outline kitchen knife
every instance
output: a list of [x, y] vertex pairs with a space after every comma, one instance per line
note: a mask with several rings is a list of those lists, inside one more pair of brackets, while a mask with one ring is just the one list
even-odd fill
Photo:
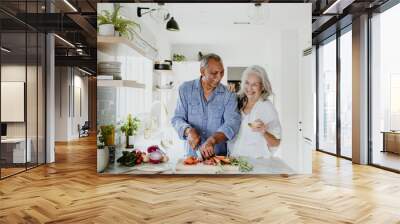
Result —
[[200, 146], [198, 144], [194, 149], [195, 152], [199, 161], [203, 161], [204, 160], [200, 150]]

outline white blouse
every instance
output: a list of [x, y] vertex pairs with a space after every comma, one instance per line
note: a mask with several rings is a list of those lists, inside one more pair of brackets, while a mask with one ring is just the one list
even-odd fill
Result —
[[232, 140], [228, 142], [228, 151], [231, 156], [244, 156], [253, 158], [266, 157], [270, 157], [271, 153], [269, 148], [267, 142], [262, 133], [252, 131], [248, 124], [253, 122], [259, 118], [263, 123], [267, 125], [267, 131], [279, 140], [281, 137], [281, 127], [278, 114], [273, 104], [269, 100], [263, 101], [259, 99], [253, 107], [249, 114], [244, 114], [242, 111], [242, 121], [239, 132], [236, 137]]

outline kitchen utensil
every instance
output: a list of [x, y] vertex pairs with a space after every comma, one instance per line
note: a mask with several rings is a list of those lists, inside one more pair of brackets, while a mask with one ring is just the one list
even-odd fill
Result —
[[164, 60], [164, 62], [160, 62], [158, 61], [154, 63], [154, 69], [157, 70], [172, 70], [172, 61], [170, 60]]

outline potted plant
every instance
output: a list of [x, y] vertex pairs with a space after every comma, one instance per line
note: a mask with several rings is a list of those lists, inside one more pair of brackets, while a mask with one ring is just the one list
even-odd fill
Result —
[[185, 61], [186, 57], [184, 55], [180, 54], [173, 54], [173, 61], [179, 62], [184, 61]]
[[128, 19], [124, 19], [120, 14], [121, 5], [116, 5], [112, 13], [110, 11], [104, 10], [97, 16], [99, 31], [99, 35], [111, 36], [115, 35], [115, 32], [118, 33], [118, 36], [124, 36], [128, 38], [128, 39], [132, 39], [135, 31], [134, 30], [135, 27], [139, 29], [140, 32], [140, 25], [137, 23], [133, 21]]
[[128, 114], [126, 122], [121, 126], [121, 130], [126, 136], [126, 148], [133, 148], [134, 138], [134, 134], [135, 136], [138, 129], [140, 124], [140, 120], [138, 118], [134, 117], [133, 118], [131, 114]]
[[103, 139], [104, 145], [107, 146], [114, 145], [115, 143], [115, 126], [113, 125], [104, 125], [100, 127], [100, 133]]
[[97, 172], [101, 172], [108, 166], [109, 158], [109, 150], [104, 145], [104, 138], [100, 133], [100, 131], [98, 131], [98, 135], [97, 152]]
[[114, 36], [115, 32], [115, 28], [113, 23], [112, 21], [113, 16], [109, 11], [105, 10], [104, 10], [99, 14], [97, 15], [98, 31], [99, 35], [104, 36]]

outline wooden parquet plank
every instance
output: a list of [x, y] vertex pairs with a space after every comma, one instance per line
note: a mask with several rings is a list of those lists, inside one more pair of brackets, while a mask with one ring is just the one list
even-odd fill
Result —
[[0, 181], [0, 223], [119, 223], [281, 223], [400, 223], [400, 175], [368, 166], [355, 165], [348, 161], [317, 152], [313, 154], [313, 175], [280, 175], [242, 176], [133, 176], [126, 175], [116, 176], [101, 176], [96, 173], [96, 159], [95, 138], [91, 137], [66, 144], [57, 144], [56, 163], [42, 166], [10, 178]]

